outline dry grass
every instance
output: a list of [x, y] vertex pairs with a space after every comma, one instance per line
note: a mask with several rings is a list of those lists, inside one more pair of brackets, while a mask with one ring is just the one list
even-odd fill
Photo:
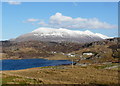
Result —
[[53, 55], [55, 56], [47, 57], [44, 59], [53, 60], [68, 60], [68, 58], [66, 56], [59, 53], [55, 54]]
[[67, 69], [50, 69], [38, 68], [34, 68], [22, 70], [10, 71], [3, 71], [3, 74], [14, 76], [18, 76], [26, 78], [38, 79], [40, 80], [45, 84], [118, 84], [118, 74], [117, 70], [109, 70], [97, 69], [90, 66], [86, 67], [74, 66], [74, 68], [71, 68], [71, 66], [67, 66], [66, 65]]

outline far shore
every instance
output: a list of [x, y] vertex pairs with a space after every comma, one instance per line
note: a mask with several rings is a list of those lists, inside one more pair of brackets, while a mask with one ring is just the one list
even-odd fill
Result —
[[32, 58], [0, 58], [0, 60], [5, 60], [12, 59], [10, 60], [15, 59], [41, 59], [54, 60], [70, 60], [70, 59], [66, 57], [66, 58], [61, 57], [57, 58], [53, 57], [37, 57], [39, 58], [34, 57]]

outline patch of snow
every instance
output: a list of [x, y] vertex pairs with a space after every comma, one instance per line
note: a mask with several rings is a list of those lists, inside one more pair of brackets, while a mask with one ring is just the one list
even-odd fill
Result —
[[94, 33], [88, 30], [84, 31], [82, 31], [70, 30], [63, 28], [57, 28], [59, 29], [55, 28], [49, 28], [45, 27], [41, 27], [37, 29], [31, 32], [35, 34], [34, 35], [38, 36], [36, 35], [41, 36], [54, 36], [65, 37], [63, 36], [70, 37], [82, 37], [86, 36], [93, 37], [99, 37], [103, 39], [111, 38], [107, 36], [99, 33]]
[[96, 35], [102, 38], [103, 39], [105, 39], [112, 38], [105, 35], [98, 33], [94, 34]]

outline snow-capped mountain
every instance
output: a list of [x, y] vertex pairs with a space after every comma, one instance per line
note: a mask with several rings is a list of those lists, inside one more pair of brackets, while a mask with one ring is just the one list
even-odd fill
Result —
[[17, 42], [24, 41], [33, 40], [46, 41], [50, 41], [59, 42], [63, 41], [72, 42], [79, 42], [81, 43], [90, 42], [102, 40], [108, 38], [110, 38], [106, 36], [99, 33], [94, 33], [88, 30], [84, 31], [68, 30], [69, 29], [59, 28], [60, 29], [50, 28], [42, 27], [40, 28], [39, 28], [31, 32], [20, 36], [13, 40], [14, 41], [19, 41]]
[[102, 38], [102, 39], [106, 39], [111, 38], [113, 37], [109, 37], [105, 35], [98, 33], [96, 33], [94, 34]]

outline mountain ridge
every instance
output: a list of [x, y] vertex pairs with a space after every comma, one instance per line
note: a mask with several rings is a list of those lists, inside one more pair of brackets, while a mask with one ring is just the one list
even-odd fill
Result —
[[19, 42], [24, 41], [37, 40], [42, 41], [46, 41], [61, 42], [63, 41], [72, 42], [84, 43], [89, 42], [98, 41], [108, 38], [110, 38], [106, 36], [99, 33], [94, 33], [88, 30], [84, 31], [70, 30], [63, 28], [58, 28], [60, 29], [51, 28], [41, 27], [31, 32], [20, 36], [14, 39], [11, 40], [13, 41], [17, 41]]

